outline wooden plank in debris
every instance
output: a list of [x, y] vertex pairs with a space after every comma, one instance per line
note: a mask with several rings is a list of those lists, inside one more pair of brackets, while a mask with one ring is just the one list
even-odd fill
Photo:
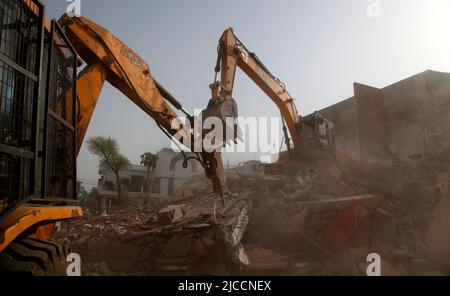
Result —
[[360, 201], [374, 199], [380, 199], [383, 197], [380, 195], [372, 195], [368, 194], [370, 195], [362, 195], [349, 197], [345, 197], [328, 199], [309, 201], [304, 201], [296, 203], [296, 205], [302, 206], [313, 205], [327, 204], [340, 203], [346, 203], [350, 201]]
[[294, 208], [298, 210], [302, 209], [307, 207], [310, 212], [332, 211], [335, 210], [339, 211], [344, 207], [350, 202], [354, 201], [367, 202], [367, 203], [372, 202], [376, 206], [377, 202], [383, 198], [381, 195], [371, 195], [363, 195], [347, 197], [336, 198], [318, 199], [316, 200], [302, 201], [282, 207], [282, 209], [292, 209]]
[[182, 227], [185, 229], [201, 229], [211, 227], [211, 225], [207, 223], [192, 223], [194, 224], [189, 224]]
[[[161, 227], [160, 227], [147, 231], [140, 232], [135, 234], [124, 237], [123, 241], [124, 240], [126, 242], [130, 241], [137, 240], [144, 238], [148, 236], [157, 234], [162, 233], [162, 232], [176, 229], [177, 227], [176, 226], [172, 225], [167, 226]], [[180, 229], [182, 228], [180, 227], [178, 227]]]

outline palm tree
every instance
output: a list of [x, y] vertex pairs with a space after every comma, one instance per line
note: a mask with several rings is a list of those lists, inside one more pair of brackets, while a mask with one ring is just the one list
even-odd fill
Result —
[[153, 173], [159, 159], [158, 155], [150, 152], [147, 152], [140, 156], [141, 160], [141, 166], [143, 166], [147, 168], [147, 191], [148, 193], [152, 193], [153, 189]]

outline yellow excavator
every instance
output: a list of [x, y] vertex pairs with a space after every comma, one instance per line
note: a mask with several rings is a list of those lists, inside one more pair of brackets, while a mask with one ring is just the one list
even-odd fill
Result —
[[44, 17], [44, 6], [40, 1], [8, 0], [0, 2], [0, 163], [0, 272], [24, 272], [38, 275], [55, 274], [63, 274], [68, 248], [52, 241], [57, 227], [56, 222], [82, 216], [82, 210], [77, 205], [76, 150], [77, 129], [76, 116], [76, 87], [77, 55], [59, 26], [55, 23], [50, 24]]
[[[83, 17], [69, 17], [65, 15], [60, 19], [59, 23], [76, 51], [87, 65], [78, 76], [77, 83], [78, 102], [77, 145], [77, 150], [80, 149], [105, 80], [109, 82], [146, 113], [153, 118], [158, 126], [168, 137], [191, 151], [196, 152], [194, 158], [200, 162], [204, 168], [206, 176], [211, 179], [215, 191], [219, 194], [223, 193], [224, 181], [223, 167], [220, 152], [208, 152], [203, 149], [199, 152], [195, 148], [195, 135], [193, 129], [187, 129], [172, 107], [183, 113], [189, 120], [192, 126], [194, 125], [194, 117], [188, 113], [179, 101], [174, 98], [163, 86], [154, 79], [146, 62], [130, 48], [108, 31], [97, 24]], [[196, 136], [203, 139], [203, 134]], [[189, 139], [186, 143], [182, 141]]]
[[[36, 275], [64, 275], [69, 248], [52, 240], [57, 229], [58, 222], [82, 216], [82, 211], [77, 202], [77, 169], [76, 160], [104, 83], [108, 81], [150, 116], [168, 137], [180, 139], [180, 144], [194, 152], [195, 159], [201, 162], [207, 177], [211, 179], [215, 191], [223, 197], [224, 187], [224, 175], [220, 151], [210, 152], [204, 150], [195, 153], [195, 133], [190, 129], [186, 129], [173, 108], [185, 114], [192, 124], [195, 120], [169, 92], [153, 78], [147, 63], [132, 50], [104, 28], [85, 18], [64, 16], [58, 21], [48, 22], [44, 16], [44, 6], [39, 0], [7, 0], [0, 3], [0, 248], [0, 272], [24, 272]], [[204, 119], [214, 115], [224, 120], [228, 117], [237, 118], [237, 106], [232, 97], [235, 73], [238, 66], [276, 103], [287, 125], [284, 129], [289, 155], [299, 159], [307, 157], [308, 146], [328, 146], [332, 124], [318, 115], [307, 121], [300, 119], [293, 100], [281, 82], [271, 74], [255, 55], [248, 51], [229, 28], [220, 40], [218, 61], [215, 72], [222, 77], [211, 85], [212, 97], [204, 113]], [[295, 145], [292, 149], [288, 135], [288, 128]], [[83, 63], [87, 66], [80, 72], [76, 71]], [[183, 139], [192, 139], [187, 143], [183, 143]], [[311, 137], [304, 137], [309, 132]]]
[[[69, 17], [65, 15], [58, 21], [49, 22], [44, 17], [44, 7], [39, 0], [7, 0], [0, 3], [0, 108], [0, 272], [24, 272], [36, 275], [64, 275], [68, 248], [53, 241], [58, 222], [82, 216], [82, 211], [77, 202], [77, 181], [76, 160], [104, 83], [108, 81], [150, 116], [170, 139], [177, 135], [181, 145], [193, 151], [194, 139], [189, 144], [183, 143], [183, 139], [193, 139], [193, 130], [183, 128], [183, 124], [172, 107], [186, 114], [190, 121], [195, 120], [170, 93], [154, 79], [146, 62], [127, 46], [102, 27], [83, 17]], [[224, 177], [220, 152], [201, 151], [194, 154], [194, 158], [201, 162], [207, 177], [211, 179], [216, 192], [222, 196]], [[79, 74], [76, 70], [86, 62], [86, 66]]]

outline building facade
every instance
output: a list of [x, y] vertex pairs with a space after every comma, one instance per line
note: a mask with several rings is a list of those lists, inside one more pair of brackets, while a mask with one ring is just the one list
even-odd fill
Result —
[[[158, 152], [158, 161], [153, 173], [153, 184], [152, 192], [147, 192], [147, 186], [145, 186], [147, 179], [147, 168], [139, 165], [131, 165], [125, 170], [120, 171], [119, 174], [122, 186], [122, 192], [128, 196], [146, 196], [152, 193], [162, 196], [174, 196], [178, 188], [190, 178], [195, 175], [203, 172], [202, 166], [196, 161], [192, 159], [188, 160], [188, 164], [187, 168], [183, 168], [184, 157], [181, 153], [177, 153], [172, 150], [167, 148]], [[117, 182], [115, 174], [107, 168], [101, 167], [99, 171], [100, 178], [99, 183], [99, 194], [103, 196], [112, 197], [117, 197]], [[194, 155], [187, 153], [187, 157]]]
[[[203, 173], [203, 169], [200, 163], [192, 159], [188, 160], [188, 164], [187, 168], [182, 167], [185, 159], [183, 155], [172, 150], [172, 149], [167, 148], [158, 152], [158, 162], [153, 175], [154, 177], [154, 185], [153, 191], [160, 194], [162, 196], [173, 196], [181, 185], [185, 183], [189, 179], [195, 175]], [[194, 155], [186, 153], [187, 158]]]
[[[122, 192], [126, 193], [130, 196], [142, 194], [147, 193], [146, 191], [147, 187], [145, 186], [147, 178], [147, 170], [145, 167], [137, 165], [131, 165], [125, 170], [120, 170], [119, 175], [122, 186]], [[101, 167], [99, 171], [100, 178], [99, 181], [99, 194], [103, 196], [116, 197], [118, 188], [117, 184], [116, 175], [109, 169]]]
[[319, 111], [325, 117], [333, 122], [335, 126], [334, 133], [336, 150], [346, 154], [354, 159], [366, 161], [371, 159], [384, 158], [407, 160], [418, 159], [428, 156], [438, 155], [445, 150], [450, 148], [450, 74], [431, 71], [427, 71], [381, 89], [357, 83], [354, 84], [354, 96], [344, 101]]

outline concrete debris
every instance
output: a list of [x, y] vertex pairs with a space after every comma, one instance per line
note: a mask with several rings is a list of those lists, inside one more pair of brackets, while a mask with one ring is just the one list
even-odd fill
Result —
[[184, 189], [184, 190], [177, 191], [175, 195], [176, 201], [182, 201], [187, 199], [191, 199], [195, 197], [194, 192], [192, 190], [188, 189]]
[[188, 257], [192, 242], [192, 234], [180, 235], [182, 234], [177, 234], [173, 236], [172, 236], [167, 243], [163, 245], [163, 253], [165, 257], [172, 258], [184, 258]]
[[[185, 201], [178, 205], [174, 199], [158, 200], [143, 203], [141, 208], [127, 202], [122, 205], [115, 206], [107, 217], [87, 215], [82, 218], [65, 223], [57, 235], [58, 240], [71, 244], [71, 248], [88, 261], [83, 272], [87, 275], [150, 275], [167, 274], [171, 275], [200, 274], [226, 275], [231, 267], [231, 262], [239, 262], [239, 264], [248, 264], [248, 259], [241, 241], [248, 221], [247, 203], [237, 200], [227, 200], [227, 206], [223, 209], [218, 206], [220, 202], [217, 196], [212, 194]], [[127, 256], [126, 260], [118, 260], [118, 255]], [[108, 269], [104, 266], [101, 262], [106, 262]], [[112, 254], [107, 259], [104, 254]]]
[[184, 217], [185, 213], [183, 207], [184, 206], [176, 205], [171, 205], [159, 211], [157, 215], [157, 218], [159, 225], [163, 226], [175, 223], [179, 221]]
[[[257, 175], [228, 177], [227, 182], [226, 207], [221, 206], [220, 197], [214, 195], [209, 180], [197, 176], [183, 186], [173, 198], [148, 200], [135, 199], [114, 208], [107, 217], [89, 216], [66, 223], [58, 235], [61, 241], [71, 244], [76, 252], [91, 254], [94, 262], [89, 262], [86, 273], [92, 275], [163, 275], [366, 275], [368, 253], [378, 253], [382, 257], [382, 275], [427, 275], [450, 274], [448, 228], [449, 190], [448, 164], [441, 161], [419, 160], [414, 162], [364, 163], [348, 160], [344, 163], [321, 163], [309, 166], [303, 165], [291, 175]], [[115, 256], [110, 258], [98, 257], [98, 250], [103, 247], [116, 254], [121, 252], [124, 257], [119, 265]]]
[[274, 251], [269, 249], [265, 249], [258, 245], [246, 245], [246, 251], [248, 255], [249, 264], [240, 267], [236, 274], [245, 276], [246, 275], [270, 276], [270, 275], [283, 273], [288, 267], [288, 263], [284, 260], [280, 254]]

